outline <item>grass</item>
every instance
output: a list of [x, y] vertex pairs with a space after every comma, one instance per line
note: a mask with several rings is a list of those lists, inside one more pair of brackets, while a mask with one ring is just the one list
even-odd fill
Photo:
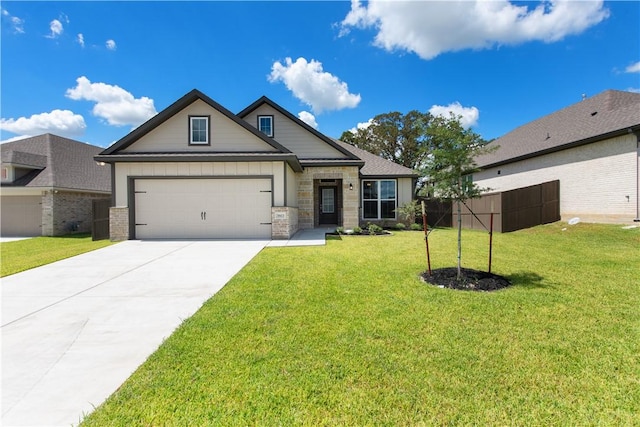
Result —
[[70, 257], [107, 246], [113, 243], [108, 240], [92, 241], [90, 235], [84, 234], [75, 234], [61, 237], [37, 237], [29, 239], [9, 242], [0, 243], [1, 266], [0, 271], [0, 278], [13, 274]]
[[[325, 247], [266, 248], [172, 335], [105, 403], [83, 421], [83, 426], [190, 425], [301, 425], [305, 426], [352, 425], [391, 426], [404, 425], [640, 425], [640, 229], [624, 230], [617, 226], [579, 224], [571, 227], [558, 223], [494, 237], [494, 272], [511, 278], [515, 286], [491, 294], [437, 288], [418, 281], [418, 274], [426, 269], [423, 235], [418, 232], [398, 232], [393, 236], [332, 238]], [[435, 230], [430, 237], [433, 268], [455, 265], [455, 230]], [[486, 269], [488, 235], [468, 230], [463, 235], [463, 263], [468, 268]]]

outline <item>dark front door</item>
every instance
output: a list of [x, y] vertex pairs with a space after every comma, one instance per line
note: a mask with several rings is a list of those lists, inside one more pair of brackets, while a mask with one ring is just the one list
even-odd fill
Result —
[[336, 187], [319, 187], [320, 195], [319, 224], [338, 224], [337, 189]]

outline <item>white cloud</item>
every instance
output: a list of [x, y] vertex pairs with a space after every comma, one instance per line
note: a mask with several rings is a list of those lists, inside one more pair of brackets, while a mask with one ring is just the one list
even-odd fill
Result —
[[446, 106], [434, 105], [428, 111], [434, 116], [440, 116], [448, 118], [452, 112], [456, 117], [460, 116], [460, 122], [463, 127], [468, 128], [477, 125], [479, 117], [479, 110], [475, 107], [464, 107], [457, 101]]
[[2, 9], [2, 16], [9, 20], [15, 34], [23, 34], [25, 33], [24, 26], [24, 20], [16, 16], [12, 16], [6, 9]]
[[373, 118], [372, 118], [365, 122], [361, 122], [357, 123], [356, 127], [349, 129], [350, 132], [354, 134], [357, 134], [357, 131], [361, 129], [366, 129], [370, 127], [373, 123]]
[[21, 136], [12, 137], [5, 140], [1, 140], [0, 143], [1, 144], [12, 142], [31, 137], [28, 135], [19, 135]]
[[543, 2], [534, 8], [504, 0], [408, 1], [398, 2], [372, 0], [363, 6], [359, 0], [352, 0], [351, 10], [340, 24], [340, 35], [344, 35], [354, 28], [362, 29], [374, 27], [377, 32], [373, 44], [388, 51], [401, 50], [415, 53], [423, 59], [431, 59], [442, 53], [467, 49], [484, 49], [499, 45], [514, 45], [532, 41], [556, 42], [569, 35], [578, 34], [607, 18], [609, 14], [602, 0], [592, 1], [553, 0]]
[[17, 119], [0, 119], [0, 129], [17, 134], [25, 136], [33, 136], [45, 133], [53, 133], [57, 135], [68, 137], [75, 137], [83, 134], [86, 128], [86, 125], [83, 116], [76, 114], [69, 110], [62, 110], [56, 109], [48, 113], [35, 114], [30, 117], [21, 117]]
[[113, 51], [117, 49], [116, 42], [112, 39], [108, 39], [105, 44], [108, 50], [112, 50]]
[[80, 46], [84, 48], [85, 46], [84, 35], [82, 33], [78, 33], [77, 36], [76, 40]]
[[360, 95], [350, 94], [346, 83], [339, 80], [336, 76], [324, 71], [321, 63], [312, 59], [310, 62], [301, 57], [294, 62], [288, 57], [283, 64], [278, 61], [273, 63], [271, 73], [268, 78], [270, 82], [282, 81], [295, 97], [311, 107], [313, 112], [318, 114], [326, 110], [340, 110], [346, 108], [353, 108], [357, 106], [361, 99]]
[[136, 98], [129, 92], [117, 86], [103, 83], [91, 83], [85, 76], [81, 76], [76, 80], [77, 86], [66, 91], [66, 96], [71, 99], [76, 100], [86, 100], [96, 102], [91, 112], [96, 116], [105, 119], [108, 124], [118, 126], [131, 125], [135, 127], [146, 121], [157, 113], [155, 109], [153, 99], [146, 97]]
[[640, 61], [637, 62], [626, 67], [625, 72], [628, 73], [640, 73]]
[[45, 37], [53, 39], [58, 37], [62, 34], [64, 30], [63, 25], [60, 20], [56, 19], [55, 19], [50, 22], [50, 34], [46, 36]]
[[302, 112], [298, 113], [298, 118], [308, 125], [315, 129], [318, 129], [318, 125], [316, 119], [314, 115], [306, 111], [300, 111]]

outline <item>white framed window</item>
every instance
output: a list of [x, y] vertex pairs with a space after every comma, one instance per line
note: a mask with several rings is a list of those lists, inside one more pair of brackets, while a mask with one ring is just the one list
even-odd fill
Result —
[[266, 135], [273, 138], [274, 135], [273, 116], [269, 115], [259, 115], [258, 118], [258, 129]]
[[362, 180], [362, 211], [363, 219], [371, 219], [375, 220], [388, 219], [396, 219], [396, 180]]
[[210, 145], [210, 116], [189, 116], [189, 145]]

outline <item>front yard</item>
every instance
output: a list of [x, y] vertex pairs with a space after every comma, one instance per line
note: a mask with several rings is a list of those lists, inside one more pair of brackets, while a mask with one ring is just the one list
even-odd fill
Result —
[[91, 236], [86, 234], [71, 235], [58, 237], [36, 237], [24, 240], [0, 243], [1, 266], [0, 277], [6, 276], [77, 255], [113, 244], [110, 240], [92, 241]]
[[[639, 425], [640, 417], [640, 229], [623, 230], [618, 226], [556, 224], [494, 236], [494, 272], [509, 277], [515, 285], [497, 292], [487, 293], [442, 289], [422, 283], [417, 276], [426, 269], [423, 235], [419, 232], [399, 232], [392, 236], [362, 237], [348, 236], [329, 240], [326, 247], [266, 248], [164, 343], [109, 400], [86, 419], [83, 425], [314, 425]], [[466, 230], [463, 237], [463, 265], [486, 270], [488, 234]], [[430, 237], [433, 268], [455, 265], [455, 230], [436, 230]]]

